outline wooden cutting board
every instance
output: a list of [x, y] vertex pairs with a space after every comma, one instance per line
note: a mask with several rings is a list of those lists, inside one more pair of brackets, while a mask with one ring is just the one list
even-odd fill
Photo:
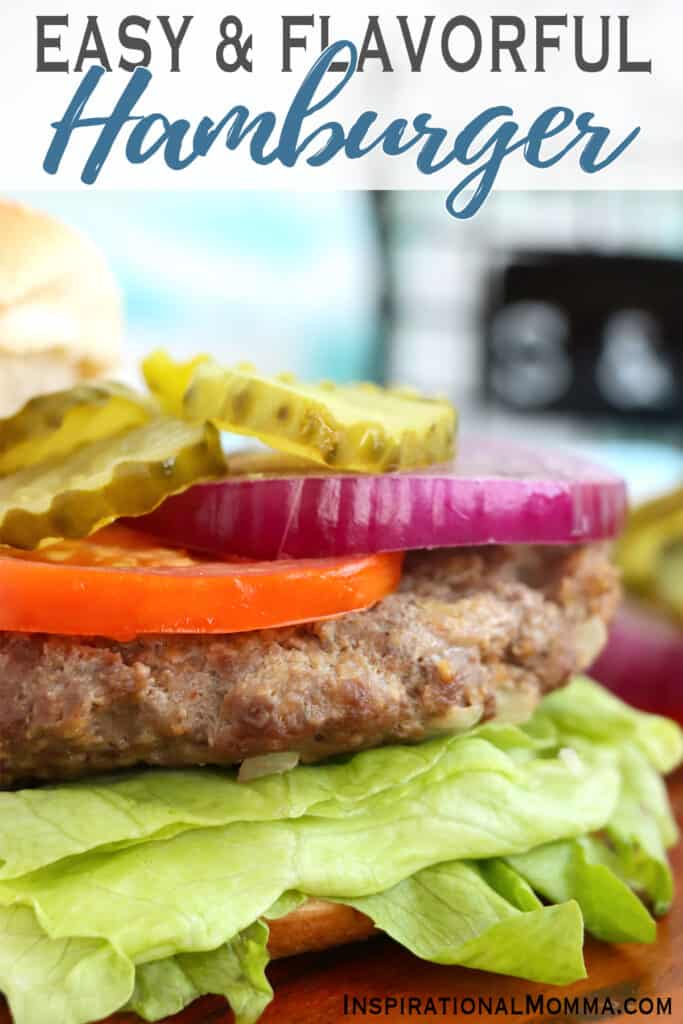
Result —
[[[343, 1024], [356, 1020], [436, 1020], [482, 1022], [495, 1019], [512, 1019], [520, 1024], [598, 1020], [651, 1021], [666, 1018], [674, 1024], [683, 1023], [683, 843], [671, 854], [680, 894], [672, 911], [658, 926], [658, 941], [650, 946], [610, 946], [588, 939], [585, 948], [589, 979], [561, 989], [459, 968], [434, 966], [417, 959], [384, 937], [314, 956], [302, 956], [274, 963], [268, 971], [277, 995], [262, 1019], [263, 1024]], [[345, 1014], [344, 996], [369, 999], [373, 997], [448, 997], [451, 1002], [480, 994], [507, 1000], [508, 1017], [450, 1013], [437, 1016], [402, 1016], [400, 1008], [377, 1017]], [[671, 999], [671, 1015], [659, 1018], [646, 1012], [619, 1016], [588, 1016], [580, 1004], [578, 1013], [555, 1014], [551, 1003], [544, 1014], [528, 1016], [524, 1010], [527, 993], [548, 997], [597, 995], [601, 1001], [609, 997], [614, 1007], [622, 1007], [625, 1000], [644, 997]], [[199, 1001], [182, 1013], [168, 1020], [167, 1024], [232, 1024], [233, 1019], [223, 1000], [211, 997]], [[683, 769], [671, 782], [670, 791], [679, 821], [683, 827]], [[138, 1017], [120, 1014], [110, 1018], [108, 1024], [140, 1024]], [[0, 1024], [12, 1024], [7, 1010], [0, 1012]]]

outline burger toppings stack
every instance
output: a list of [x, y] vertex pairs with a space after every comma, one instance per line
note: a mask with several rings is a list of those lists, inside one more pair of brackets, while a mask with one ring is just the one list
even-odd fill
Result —
[[[574, 457], [482, 438], [456, 438], [456, 414], [448, 401], [367, 385], [303, 384], [287, 374], [270, 379], [246, 364], [229, 369], [204, 356], [182, 365], [157, 352], [145, 362], [146, 393], [109, 383], [86, 383], [36, 398], [0, 424], [0, 872], [0, 982], [16, 1024], [88, 1024], [124, 1008], [154, 1022], [208, 993], [226, 996], [239, 1024], [255, 1022], [273, 996], [265, 973], [269, 958], [332, 946], [382, 930], [421, 958], [562, 985], [584, 976], [583, 929], [607, 942], [651, 942], [674, 894], [666, 852], [677, 836], [662, 777], [681, 761], [683, 741], [677, 724], [628, 707], [584, 675], [603, 646], [620, 594], [608, 547], [624, 522], [625, 490], [619, 478]], [[226, 456], [224, 432], [262, 442]]]

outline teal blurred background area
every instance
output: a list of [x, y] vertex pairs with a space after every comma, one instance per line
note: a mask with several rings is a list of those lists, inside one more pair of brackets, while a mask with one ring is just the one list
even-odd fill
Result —
[[360, 193], [145, 193], [139, 192], [25, 193], [14, 197], [58, 216], [90, 236], [105, 252], [122, 287], [126, 310], [128, 347], [126, 368], [129, 374], [138, 358], [155, 346], [163, 345], [178, 357], [207, 350], [228, 361], [249, 359], [265, 370], [289, 370], [308, 377], [331, 377], [341, 381], [376, 376], [376, 238], [367, 195]]
[[[89, 235], [105, 253], [120, 283], [126, 306], [125, 378], [134, 379], [141, 356], [161, 345], [179, 359], [207, 351], [228, 364], [248, 359], [264, 372], [291, 371], [306, 379], [369, 380], [411, 386], [429, 394], [446, 394], [458, 407], [463, 431], [501, 433], [538, 443], [560, 444], [603, 459], [627, 478], [634, 499], [649, 497], [683, 479], [683, 198], [681, 193], [559, 192], [495, 193], [472, 220], [456, 221], [446, 213], [441, 192], [136, 192], [84, 191], [18, 193], [13, 197], [53, 214]], [[532, 278], [533, 291], [517, 288], [520, 275]]]

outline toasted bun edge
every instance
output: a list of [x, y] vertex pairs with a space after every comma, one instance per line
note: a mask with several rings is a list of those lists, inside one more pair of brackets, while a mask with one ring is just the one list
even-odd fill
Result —
[[305, 953], [317, 952], [333, 947], [367, 939], [378, 932], [369, 918], [351, 907], [316, 899], [309, 899], [297, 909], [282, 917], [268, 922], [270, 932], [268, 946], [270, 956], [274, 959]]

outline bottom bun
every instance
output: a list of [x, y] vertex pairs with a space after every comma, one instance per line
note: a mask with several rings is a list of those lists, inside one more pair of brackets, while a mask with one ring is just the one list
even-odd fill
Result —
[[6, 353], [0, 353], [0, 419], [12, 415], [29, 399], [36, 395], [69, 388], [88, 375], [88, 368], [75, 363], [71, 363], [57, 352], [42, 352], [33, 354], [18, 356]]
[[269, 955], [274, 959], [305, 953], [322, 951], [328, 948], [367, 939], [378, 932], [369, 918], [351, 907], [316, 899], [310, 899], [297, 909], [282, 917], [268, 922], [270, 933], [268, 944]]

